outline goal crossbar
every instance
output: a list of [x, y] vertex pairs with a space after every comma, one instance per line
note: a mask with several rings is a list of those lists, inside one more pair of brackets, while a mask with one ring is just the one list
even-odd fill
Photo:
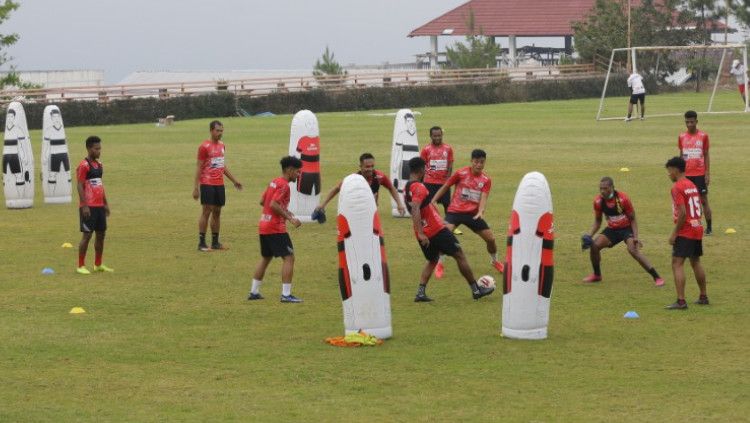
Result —
[[[720, 114], [735, 113], [745, 113], [750, 112], [750, 95], [745, 95], [744, 111], [728, 112], [717, 112], [712, 110], [713, 103], [723, 65], [727, 50], [732, 49], [741, 49], [743, 57], [743, 65], [746, 72], [748, 68], [747, 45], [736, 43], [730, 44], [707, 45], [685, 46], [645, 46], [618, 48], [612, 49], [598, 110], [596, 120], [622, 120], [622, 117], [610, 118], [602, 118], [601, 115], [608, 85], [614, 62], [615, 54], [619, 52], [630, 52], [634, 70], [637, 69], [636, 64], [636, 51], [664, 51], [687, 50], [699, 51], [712, 50], [722, 50], [722, 54], [719, 67], [709, 102], [708, 109], [702, 113]], [[676, 116], [680, 114], [656, 114], [649, 117], [672, 116]], [[749, 82], [747, 77], [745, 77], [745, 92], [750, 94], [748, 88]]]

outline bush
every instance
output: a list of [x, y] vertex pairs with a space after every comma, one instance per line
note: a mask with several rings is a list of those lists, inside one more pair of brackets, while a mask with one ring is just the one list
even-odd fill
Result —
[[[600, 97], [605, 77], [579, 79], [534, 80], [515, 82], [503, 79], [479, 84], [468, 83], [457, 85], [385, 87], [372, 87], [357, 89], [327, 90], [318, 88], [303, 92], [279, 92], [260, 97], [237, 96], [229, 92], [190, 96], [165, 98], [120, 99], [107, 102], [85, 101], [62, 101], [58, 103], [67, 127], [156, 122], [158, 118], [173, 114], [178, 120], [237, 116], [238, 107], [251, 114], [270, 112], [278, 114], [291, 114], [305, 108], [318, 112], [353, 111], [415, 107], [491, 104], [498, 103], [555, 100]], [[42, 112], [47, 103], [24, 104], [30, 129], [40, 129], [42, 125]], [[611, 75], [607, 96], [629, 96], [625, 75]], [[645, 82], [648, 93], [658, 93], [655, 79], [646, 77]], [[4, 119], [4, 110], [0, 119]]]

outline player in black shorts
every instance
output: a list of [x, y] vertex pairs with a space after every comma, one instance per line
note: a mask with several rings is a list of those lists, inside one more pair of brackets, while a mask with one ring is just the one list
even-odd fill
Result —
[[425, 169], [425, 161], [419, 157], [414, 157], [409, 161], [410, 173], [410, 178], [404, 189], [404, 196], [412, 217], [414, 231], [423, 253], [427, 261], [421, 273], [419, 287], [414, 302], [429, 302], [433, 300], [426, 295], [426, 286], [432, 273], [437, 265], [441, 253], [454, 257], [461, 273], [469, 285], [474, 300], [493, 293], [494, 288], [487, 288], [478, 286], [468, 261], [453, 233], [443, 224], [435, 206], [427, 200], [427, 189], [420, 181], [424, 175]]

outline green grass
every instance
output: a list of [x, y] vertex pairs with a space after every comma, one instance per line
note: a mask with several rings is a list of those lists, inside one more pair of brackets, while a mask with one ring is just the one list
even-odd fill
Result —
[[[241, 193], [228, 188], [228, 202], [222, 217], [222, 240], [232, 248], [224, 253], [196, 253], [198, 206], [191, 196], [196, 149], [207, 134], [208, 120], [178, 122], [168, 129], [145, 125], [67, 129], [73, 163], [84, 157], [83, 138], [94, 133], [102, 136], [105, 184], [112, 209], [104, 259], [117, 273], [84, 277], [73, 274], [77, 252], [59, 245], [79, 242], [77, 205], [43, 205], [40, 188], [33, 210], [0, 210], [2, 261], [0, 308], [0, 421], [501, 421], [740, 421], [750, 414], [748, 374], [748, 292], [744, 256], [748, 248], [748, 115], [700, 116], [699, 126], [711, 135], [712, 178], [711, 195], [716, 235], [704, 242], [711, 305], [671, 313], [661, 308], [675, 299], [667, 240], [671, 226], [670, 185], [662, 164], [676, 153], [676, 138], [684, 126], [680, 117], [631, 122], [594, 122], [597, 100], [418, 109], [419, 136], [424, 145], [429, 127], [439, 123], [457, 154], [456, 168], [467, 163], [471, 149], [478, 147], [488, 151], [487, 169], [494, 182], [486, 217], [498, 239], [503, 239], [516, 185], [527, 171], [541, 170], [551, 183], [556, 219], [556, 270], [548, 339], [540, 342], [511, 341], [499, 336], [501, 294], [474, 303], [451, 262], [444, 279], [431, 281], [432, 304], [412, 303], [422, 259], [408, 220], [390, 218], [387, 197], [379, 200], [392, 279], [393, 338], [378, 348], [341, 349], [326, 345], [323, 338], [343, 334], [333, 222], [290, 230], [297, 252], [294, 292], [306, 301], [299, 305], [278, 304], [280, 261], [272, 263], [263, 286], [265, 301], [248, 303], [245, 298], [259, 253], [257, 230], [259, 194], [278, 173], [278, 159], [287, 152], [290, 117], [224, 119], [228, 166], [247, 188]], [[588, 256], [580, 251], [579, 237], [592, 223], [592, 200], [603, 175], [609, 175], [634, 201], [646, 255], [667, 280], [667, 287], [658, 290], [622, 246], [603, 253], [604, 283], [586, 287], [578, 281], [590, 271]], [[320, 114], [324, 191], [356, 167], [357, 156], [366, 150], [376, 155], [380, 169], [388, 169], [393, 118], [357, 113]], [[481, 239], [468, 232], [460, 240], [477, 275], [493, 274]], [[691, 95], [648, 97], [650, 111], [690, 101]], [[688, 300], [697, 297], [697, 288], [688, 269]], [[637, 310], [640, 320], [622, 319], [627, 310]], [[86, 308], [86, 315], [68, 315], [74, 305]], [[40, 132], [31, 133], [38, 158]], [[53, 276], [40, 275], [44, 266], [56, 269]], [[737, 229], [735, 236], [723, 234], [728, 226]]]

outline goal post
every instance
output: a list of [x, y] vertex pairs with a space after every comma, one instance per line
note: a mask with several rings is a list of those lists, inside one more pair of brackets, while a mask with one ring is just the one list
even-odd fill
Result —
[[[743, 64], [745, 70], [748, 70], [747, 44], [722, 44], [718, 45], [674, 46], [646, 46], [612, 49], [596, 118], [598, 120], [624, 120], [630, 92], [625, 81], [631, 72], [624, 63], [630, 62], [634, 72], [638, 72], [648, 82], [646, 96], [670, 92], [685, 92], [685, 96], [673, 96], [672, 101], [661, 101], [657, 98], [644, 104], [647, 117], [678, 116], [690, 109], [703, 113], [737, 113], [750, 112], [750, 96], [744, 96], [744, 105], [734, 76], [728, 74], [728, 69], [731, 65], [731, 60], [727, 60], [729, 56]], [[744, 80], [745, 92], [749, 93], [747, 72]]]

